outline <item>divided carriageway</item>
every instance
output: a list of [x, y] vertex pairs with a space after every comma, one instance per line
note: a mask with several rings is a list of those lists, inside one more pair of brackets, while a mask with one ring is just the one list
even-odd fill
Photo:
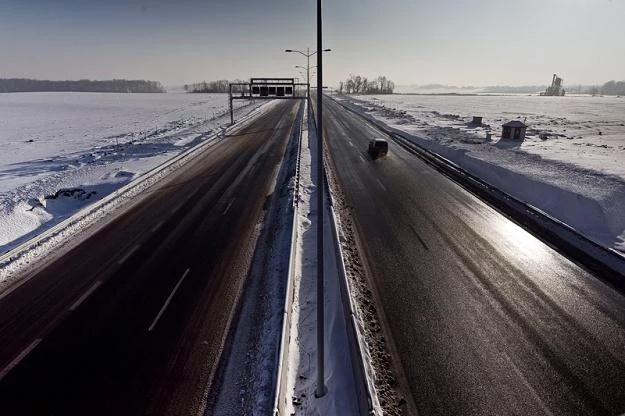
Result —
[[[573, 263], [391, 140], [388, 157], [372, 161], [366, 153], [368, 140], [389, 136], [328, 98], [324, 112], [326, 139], [332, 170], [357, 233], [360, 252], [383, 319], [384, 328], [406, 397], [408, 414], [458, 415], [485, 414], [605, 415], [625, 413], [625, 297]], [[0, 414], [161, 414], [202, 410], [251, 258], [260, 218], [297, 114], [296, 102], [286, 101], [273, 106], [258, 122], [244, 126], [155, 188], [150, 196], [80, 245], [31, 276], [28, 281], [0, 298]]]

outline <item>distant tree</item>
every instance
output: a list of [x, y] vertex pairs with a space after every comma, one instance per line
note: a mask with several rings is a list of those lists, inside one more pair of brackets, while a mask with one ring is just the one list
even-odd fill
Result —
[[350, 78], [346, 80], [345, 85], [346, 92], [347, 94], [351, 94], [354, 93], [354, 82], [352, 78], [350, 76]]
[[379, 89], [379, 93], [384, 93], [384, 92], [387, 88], [387, 82], [388, 82], [385, 76], [379, 76], [378, 79]]
[[540, 92], [545, 91], [548, 85], [538, 85], [516, 86], [509, 86], [506, 85], [502, 86], [488, 86], [483, 88], [482, 91], [486, 93], [511, 93], [530, 94], [534, 94]]
[[[212, 81], [208, 82], [204, 81], [192, 84], [190, 84], [186, 90], [187, 92], [196, 93], [228, 93], [230, 83], [237, 84], [242, 84], [246, 83], [245, 81], [238, 79], [231, 82], [227, 80], [222, 80]], [[238, 86], [234, 86], [232, 90], [233, 93], [240, 93], [244, 91], [245, 87]]]
[[58, 81], [23, 79], [13, 78], [11, 79], [0, 79], [0, 92], [43, 92], [56, 91], [79, 92], [104, 92], [127, 93], [161, 93], [166, 91], [159, 82], [140, 80], [126, 80], [120, 79], [100, 81], [95, 81], [84, 79], [76, 81]]
[[599, 86], [593, 86], [588, 89], [588, 93], [594, 96], [594, 95], [598, 95], [600, 90]]
[[[246, 85], [234, 85], [232, 88], [232, 92], [238, 94], [244, 94], [245, 92], [249, 92], [249, 87]], [[247, 84], [247, 82], [243, 80], [239, 79], [235, 79], [235, 80], [231, 82], [234, 84]], [[228, 86], [225, 87], [228, 88]]]
[[395, 86], [392, 81], [384, 76], [379, 76], [371, 81], [368, 78], [357, 75], [350, 74], [349, 78], [345, 82], [340, 84], [340, 91], [344, 86], [346, 94], [393, 94]]
[[625, 81], [616, 81], [612, 80], [612, 81], [607, 82], [602, 86], [600, 90], [601, 94], [608, 95], [625, 95]]
[[354, 93], [356, 93], [357, 94], [362, 92], [362, 86], [363, 80], [361, 76], [359, 75], [358, 75], [354, 77]]
[[379, 92], [381, 94], [392, 94], [395, 86], [393, 82], [389, 79], [384, 76], [379, 76], [378, 78]]

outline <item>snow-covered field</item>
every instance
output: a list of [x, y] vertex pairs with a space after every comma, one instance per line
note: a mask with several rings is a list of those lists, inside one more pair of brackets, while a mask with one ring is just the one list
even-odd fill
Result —
[[[229, 123], [228, 102], [226, 94], [187, 94], [183, 93], [149, 94], [49, 93], [14, 93], [0, 94], [0, 255], [27, 239], [56, 224], [86, 205], [107, 195], [142, 174], [205, 139]], [[253, 105], [238, 109], [237, 117], [261, 105], [260, 101]], [[248, 102], [235, 100], [235, 108], [243, 106]]]
[[[470, 172], [525, 202], [535, 206], [566, 223], [599, 243], [625, 251], [625, 98], [580, 96], [562, 97], [549, 97], [518, 95], [496, 96], [460, 96], [391, 95], [387, 96], [361, 96], [349, 99], [357, 110], [384, 123], [390, 127], [407, 133], [419, 144], [449, 159]], [[500, 140], [502, 123], [515, 119], [525, 121], [529, 127], [525, 141]], [[472, 116], [483, 116], [483, 125], [476, 126], [471, 124]]]

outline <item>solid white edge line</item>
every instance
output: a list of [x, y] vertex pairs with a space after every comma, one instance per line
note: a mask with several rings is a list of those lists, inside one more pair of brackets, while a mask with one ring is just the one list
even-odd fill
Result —
[[118, 262], [119, 265], [123, 264], [127, 259], [131, 256], [140, 248], [140, 244], [136, 244], [136, 245], [132, 247], [132, 249], [123, 256]]
[[232, 205], [234, 200], [231, 200], [225, 209], [222, 214], [222, 216], [227, 214], [227, 213]]
[[69, 311], [73, 311], [79, 307], [102, 283], [102, 281], [97, 281], [69, 308]]
[[191, 268], [187, 268], [172, 291], [157, 315], [148, 329], [148, 332], [151, 332], [154, 328], [158, 322], [158, 321], [162, 315], [165, 311], [171, 300], [178, 289], [180, 285], [189, 272]]
[[15, 367], [43, 340], [39, 338], [36, 339], [27, 347], [16, 357], [0, 372], [0, 381]]

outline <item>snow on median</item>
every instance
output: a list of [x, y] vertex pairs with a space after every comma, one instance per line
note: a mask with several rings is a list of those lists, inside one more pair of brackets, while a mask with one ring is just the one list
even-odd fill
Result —
[[325, 383], [327, 394], [319, 398], [315, 397], [317, 374], [317, 323], [316, 319], [317, 301], [316, 278], [317, 274], [316, 251], [318, 213], [316, 207], [317, 172], [311, 158], [316, 157], [316, 137], [312, 123], [305, 123], [301, 146], [299, 208], [296, 222], [298, 229], [298, 243], [295, 261], [296, 274], [293, 284], [294, 295], [292, 309], [289, 350], [289, 362], [285, 364], [288, 372], [286, 387], [291, 399], [285, 409], [285, 414], [326, 415], [358, 415], [358, 406], [351, 364], [349, 343], [347, 339], [346, 322], [341, 298], [335, 252], [338, 248], [334, 245], [327, 206], [324, 217], [325, 303], [325, 348], [324, 361]]

